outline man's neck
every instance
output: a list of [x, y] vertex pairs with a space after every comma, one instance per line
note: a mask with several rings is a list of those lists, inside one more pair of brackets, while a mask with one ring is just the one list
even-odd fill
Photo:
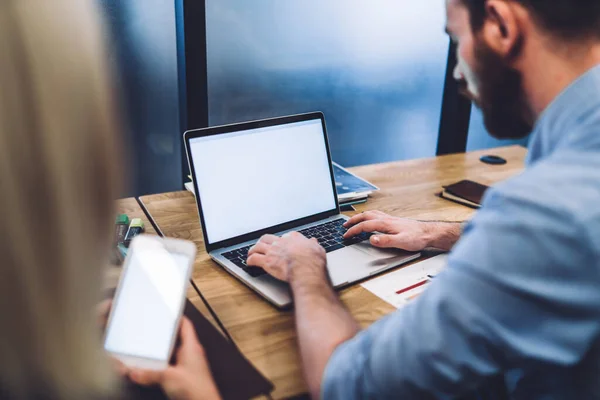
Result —
[[557, 96], [575, 81], [595, 66], [600, 65], [600, 41], [593, 45], [579, 46], [564, 45], [560, 50], [554, 49], [550, 50], [542, 42], [530, 44], [530, 49], [528, 58], [523, 60], [523, 86], [530, 109], [532, 118], [536, 121]]

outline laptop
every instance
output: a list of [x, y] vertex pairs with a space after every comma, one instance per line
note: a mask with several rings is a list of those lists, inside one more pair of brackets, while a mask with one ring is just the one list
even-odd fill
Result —
[[342, 237], [345, 231], [342, 225], [349, 219], [340, 212], [324, 116], [321, 112], [187, 131], [183, 136], [196, 194], [196, 199], [207, 252], [216, 263], [278, 308], [287, 308], [293, 303], [288, 285], [266, 274], [262, 269], [248, 266], [246, 262], [249, 249], [265, 234], [281, 235], [296, 230], [309, 238], [317, 238], [327, 253], [328, 270], [333, 286], [338, 289], [418, 258], [421, 254], [379, 249], [370, 245], [367, 233], [346, 241]]

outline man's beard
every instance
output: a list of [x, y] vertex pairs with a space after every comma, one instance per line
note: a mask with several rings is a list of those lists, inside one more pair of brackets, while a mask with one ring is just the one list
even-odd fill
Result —
[[520, 139], [529, 135], [533, 129], [533, 121], [527, 118], [528, 113], [522, 83], [522, 76], [519, 72], [507, 66], [502, 58], [495, 53], [482, 41], [478, 40], [475, 49], [476, 66], [474, 72], [479, 89], [479, 95], [477, 99], [473, 99], [475, 103], [482, 111], [486, 128], [493, 137], [500, 139]]

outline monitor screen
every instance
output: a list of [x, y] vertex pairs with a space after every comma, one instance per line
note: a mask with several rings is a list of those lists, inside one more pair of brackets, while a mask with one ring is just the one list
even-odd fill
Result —
[[335, 191], [331, 176], [325, 136], [321, 119], [317, 119], [268, 127], [190, 139], [189, 146], [203, 213], [208, 244], [212, 244], [336, 209]]

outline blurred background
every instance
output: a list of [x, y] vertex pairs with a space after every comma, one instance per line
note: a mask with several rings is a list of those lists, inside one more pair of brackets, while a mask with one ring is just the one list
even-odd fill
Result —
[[[348, 166], [434, 156], [436, 152], [449, 42], [444, 32], [445, 17], [444, 0], [417, 1], [411, 0], [206, 0], [206, 36], [197, 40], [205, 40], [208, 88], [208, 122], [213, 125], [320, 110], [326, 115], [333, 159], [343, 165]], [[124, 114], [128, 116], [126, 141], [129, 145], [133, 165], [129, 195], [139, 195], [182, 189], [182, 133], [180, 95], [187, 88], [181, 88], [178, 79], [177, 30], [183, 22], [176, 10], [183, 0], [98, 0], [107, 17], [111, 57], [118, 76]], [[474, 110], [471, 116], [467, 149], [474, 150], [510, 144], [491, 139], [485, 131], [480, 113]]]

